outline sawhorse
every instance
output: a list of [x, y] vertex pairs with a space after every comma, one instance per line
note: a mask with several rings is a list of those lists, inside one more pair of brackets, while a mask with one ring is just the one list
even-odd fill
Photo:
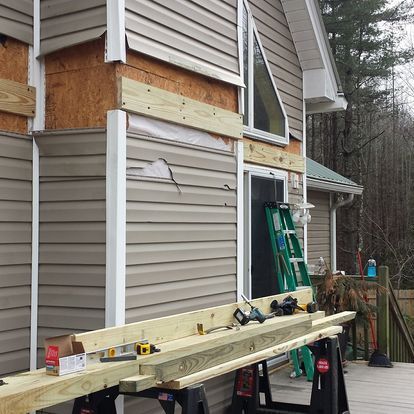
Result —
[[[123, 393], [123, 395], [128, 395], [138, 397], [157, 399], [166, 414], [175, 414], [175, 403], [178, 402], [182, 408], [182, 414], [209, 414], [208, 405], [203, 384], [197, 384], [181, 390], [174, 390], [158, 388], [153, 388], [135, 393]], [[120, 393], [118, 386], [94, 393], [86, 397], [76, 398], [73, 409], [72, 414], [116, 414], [115, 400]]]
[[[309, 406], [300, 404], [275, 402], [272, 398], [267, 365], [266, 361], [238, 370], [236, 376], [230, 414], [285, 414], [289, 413], [332, 414], [350, 414], [340, 353], [338, 346], [338, 340], [336, 336], [318, 341], [310, 348], [315, 357], [315, 371], [312, 388], [311, 401]], [[263, 403], [260, 399], [261, 394], [264, 398]]]

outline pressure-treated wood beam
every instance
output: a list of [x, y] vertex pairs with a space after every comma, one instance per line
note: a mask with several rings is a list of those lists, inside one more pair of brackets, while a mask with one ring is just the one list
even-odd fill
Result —
[[244, 147], [244, 161], [272, 167], [280, 168], [300, 173], [304, 173], [305, 169], [305, 161], [304, 157], [282, 150], [273, 145], [266, 143], [245, 138], [243, 139]]
[[[317, 327], [313, 327], [310, 333], [279, 344], [237, 359], [226, 362], [190, 375], [179, 378], [175, 380], [158, 384], [161, 388], [177, 389], [181, 389], [233, 371], [242, 367], [268, 359], [297, 348], [301, 347], [319, 340], [342, 332], [342, 327], [338, 326], [329, 326], [331, 327], [321, 329]], [[132, 377], [126, 378], [120, 381], [120, 392], [137, 392], [142, 391], [140, 387], [142, 375], [138, 375]], [[154, 381], [154, 386], [158, 385]]]
[[239, 139], [242, 138], [243, 128], [242, 115], [194, 100], [156, 87], [123, 77], [119, 78], [119, 98], [118, 107], [132, 113], [135, 113], [183, 125], [198, 129]]
[[31, 117], [35, 117], [35, 110], [36, 92], [35, 88], [26, 84], [4, 79], [0, 79], [0, 111]]
[[271, 319], [262, 324], [254, 323], [241, 327], [239, 331], [231, 331], [220, 337], [215, 334], [206, 335], [203, 342], [194, 342], [189, 338], [188, 345], [173, 352], [156, 355], [151, 359], [145, 361], [140, 367], [140, 373], [144, 375], [154, 375], [156, 380], [165, 382], [210, 368], [217, 365], [260, 351], [269, 347], [302, 335], [311, 329], [312, 323], [310, 314], [304, 314]]
[[[223, 325], [228, 325], [234, 322], [233, 312], [240, 306], [247, 310], [250, 308], [242, 302], [240, 302], [170, 316], [139, 322], [129, 324], [117, 327], [112, 327], [74, 335], [74, 340], [82, 342], [86, 352], [90, 352], [140, 340], [141, 339], [147, 339], [152, 343], [158, 344], [197, 334], [197, 323], [203, 323], [205, 329]], [[287, 293], [252, 300], [251, 303], [265, 313], [271, 313], [270, 304], [274, 299], [280, 302], [289, 295]], [[298, 290], [294, 293], [294, 297], [297, 298], [299, 303], [306, 303], [312, 301], [313, 295], [312, 288]]]

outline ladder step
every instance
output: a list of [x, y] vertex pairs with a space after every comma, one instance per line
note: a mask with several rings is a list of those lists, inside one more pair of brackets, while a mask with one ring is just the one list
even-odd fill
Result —
[[284, 234], [296, 234], [296, 231], [294, 230], [284, 230], [284, 232], [283, 230]]
[[299, 263], [304, 262], [304, 259], [302, 258], [291, 258], [289, 259], [290, 263]]

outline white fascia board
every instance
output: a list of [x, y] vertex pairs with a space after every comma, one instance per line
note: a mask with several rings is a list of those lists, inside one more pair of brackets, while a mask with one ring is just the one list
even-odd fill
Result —
[[311, 103], [306, 103], [306, 114], [308, 115], [320, 113], [325, 113], [343, 111], [347, 109], [348, 103], [343, 95], [338, 95], [335, 100], [336, 101], [331, 102]]
[[363, 191], [363, 186], [354, 186], [326, 181], [315, 179], [308, 177], [306, 179], [306, 186], [309, 188], [315, 189], [327, 192], [339, 192], [343, 193], [361, 195]]
[[105, 62], [122, 61], [120, 62], [126, 63], [126, 48], [125, 25], [125, 0], [106, 0], [107, 8], [107, 24], [106, 45]]
[[119, 110], [114, 110], [107, 113], [107, 150], [106, 173], [106, 264], [105, 327], [118, 326], [125, 323], [126, 266], [126, 124], [126, 113]]

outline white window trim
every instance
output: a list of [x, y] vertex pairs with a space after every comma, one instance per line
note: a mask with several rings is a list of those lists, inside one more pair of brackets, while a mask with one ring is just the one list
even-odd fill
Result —
[[[244, 135], [248, 137], [255, 138], [259, 140], [286, 146], [289, 142], [289, 132], [288, 117], [286, 112], [269, 64], [255, 22], [249, 6], [247, 0], [240, 0], [238, 4], [240, 9], [239, 14], [239, 40], [241, 44], [239, 50], [241, 50], [240, 57], [240, 68], [243, 81], [244, 81], [243, 44], [243, 6], [246, 7], [248, 18], [248, 59], [249, 71], [248, 69], [249, 78], [246, 83], [253, 86], [254, 80], [253, 66], [254, 52], [254, 37], [256, 37], [269, 77], [278, 100], [285, 120], [285, 135], [284, 137], [254, 128], [254, 88], [248, 88], [248, 126], [244, 125]], [[245, 106], [243, 94], [240, 94], [242, 101], [242, 108]]]
[[284, 191], [284, 202], [288, 203], [288, 172], [286, 171], [264, 167], [260, 167], [255, 165], [245, 164], [244, 169], [244, 173], [248, 175], [247, 183], [245, 183], [244, 191], [245, 201], [245, 215], [244, 220], [245, 224], [244, 235], [244, 255], [245, 269], [243, 281], [243, 290], [245, 295], [251, 298], [251, 263], [252, 259], [251, 252], [251, 180], [252, 176], [275, 179], [283, 181]]

